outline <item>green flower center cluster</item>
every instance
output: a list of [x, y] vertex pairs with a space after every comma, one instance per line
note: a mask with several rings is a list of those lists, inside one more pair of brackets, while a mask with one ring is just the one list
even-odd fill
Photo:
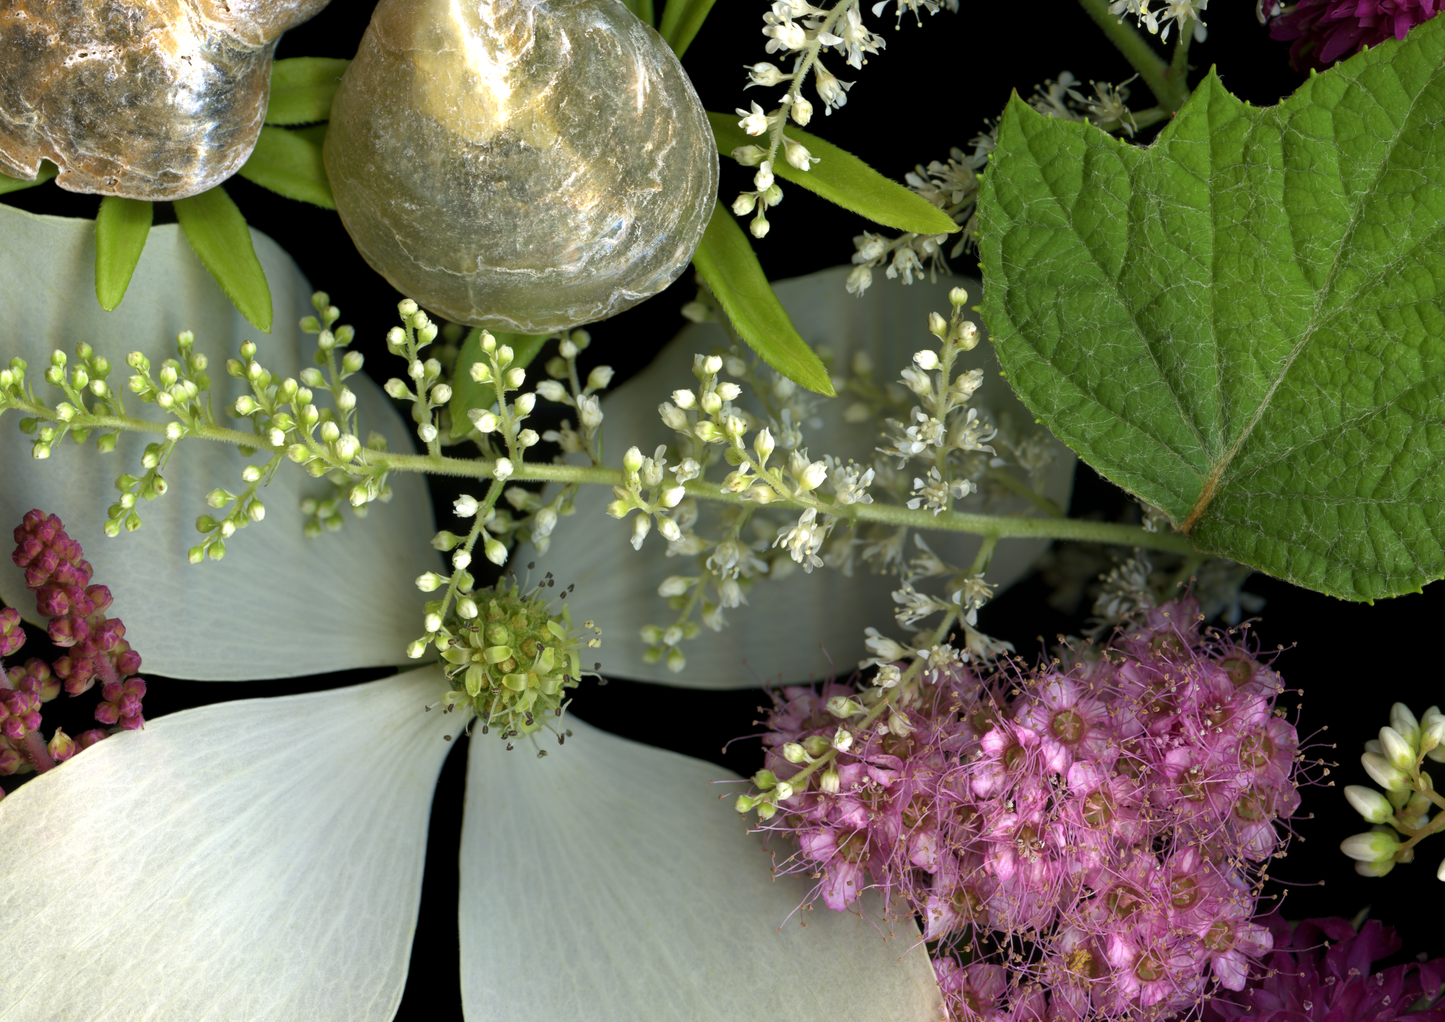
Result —
[[446, 700], [453, 705], [470, 703], [486, 732], [493, 727], [502, 728], [502, 738], [531, 734], [562, 715], [568, 689], [577, 687], [582, 671], [580, 653], [587, 632], [574, 630], [567, 607], [554, 614], [543, 585], [524, 595], [516, 582], [499, 582], [491, 595], [476, 593], [477, 616], [455, 628], [449, 645], [442, 653], [448, 678], [457, 686]]

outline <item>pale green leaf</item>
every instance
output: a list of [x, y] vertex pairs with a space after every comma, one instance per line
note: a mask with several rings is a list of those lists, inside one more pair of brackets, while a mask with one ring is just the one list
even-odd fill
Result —
[[[784, 133], [805, 148], [820, 160], [805, 172], [787, 163], [781, 150], [773, 168], [776, 177], [809, 190], [823, 198], [881, 225], [902, 231], [927, 235], [954, 233], [960, 229], [949, 215], [913, 191], [885, 177], [855, 156], [827, 141], [790, 125]], [[736, 148], [757, 144], [766, 150], [767, 136], [751, 137], [738, 125], [738, 115], [708, 112], [719, 153], [730, 157]]]
[[342, 75], [351, 61], [344, 59], [305, 57], [279, 60], [273, 64], [265, 123], [273, 125], [295, 125], [329, 120], [331, 105]]
[[[604, 507], [615, 496], [605, 487], [583, 486], [574, 499], [577, 511], [555, 530], [545, 555], [524, 544], [510, 558], [515, 565], [531, 562], [577, 589], [568, 599], [575, 621], [594, 620], [605, 636], [597, 657], [607, 675], [696, 688], [756, 688], [759, 676], [791, 683], [824, 676], [866, 656], [864, 628], [890, 629], [896, 607], [888, 585], [851, 584], [832, 569], [784, 572], [748, 584], [746, 605], [724, 611], [728, 626], [717, 632], [706, 628], [679, 646], [688, 659], [685, 670], [674, 674], [663, 662], [649, 663], [640, 630], [649, 623], [670, 624], [677, 615], [656, 592], [667, 576], [698, 574], [687, 558], [667, 557], [667, 542], [654, 532], [637, 552], [630, 546], [631, 523], [607, 517]], [[856, 299], [843, 290], [849, 266], [776, 283], [776, 294], [803, 337], [823, 351], [838, 370], [860, 355], [872, 362], [876, 381], [895, 380], [917, 350], [936, 342], [927, 332], [928, 312], [950, 313], [949, 290], [958, 285], [977, 295], [979, 282], [954, 276], [902, 286], [875, 286]], [[732, 342], [720, 323], [689, 324], [642, 372], [602, 397], [606, 463], [617, 468], [629, 446], [648, 452], [676, 438], [656, 412], [660, 396], [697, 383], [691, 371], [694, 356], [725, 350]], [[803, 431], [811, 456], [873, 463], [880, 422], [849, 422], [844, 414], [853, 401], [847, 397], [818, 403]], [[981, 370], [985, 383], [970, 402], [984, 420], [1004, 425], [1015, 436], [1029, 436], [1033, 417], [1001, 379], [985, 332], [977, 349], [959, 356], [957, 372]], [[988, 567], [986, 580], [1002, 589], [1026, 575], [1048, 546], [1047, 541], [1003, 540]], [[1055, 453], [1044, 479], [1045, 497], [1067, 508], [1076, 459], [1061, 443], [1050, 441], [1046, 449]], [[978, 536], [940, 531], [926, 534], [930, 547], [949, 564], [970, 565], [980, 549]], [[966, 513], [1026, 514], [1031, 503], [990, 488], [962, 499], [955, 508]], [[695, 531], [701, 535], [721, 534], [723, 506], [701, 501]], [[763, 418], [768, 413], [746, 390], [737, 406]], [[1027, 482], [1027, 472], [1018, 468], [1016, 478]]]
[[53, 163], [47, 160], [42, 160], [35, 179], [27, 180], [0, 174], [0, 195], [33, 187], [51, 180], [58, 174], [58, 167]]
[[262, 332], [269, 333], [272, 321], [272, 302], [266, 276], [252, 246], [251, 236], [243, 215], [220, 185], [194, 196], [174, 201], [173, 207], [186, 238], [199, 259], [244, 317]]
[[322, 157], [323, 130], [305, 129], [297, 131], [265, 126], [261, 130], [252, 153], [237, 174], [254, 183], [293, 200], [306, 202], [329, 209], [336, 207]]
[[700, 30], [716, 0], [668, 0], [663, 12], [662, 20], [659, 31], [680, 59]]
[[1043, 422], [1111, 480], [1166, 511], [1198, 547], [1328, 594], [1361, 601], [1413, 591], [1445, 574], [1445, 136], [1445, 18], [1438, 18], [1314, 77], [1279, 107], [1255, 108], [1237, 101], [1211, 72], [1153, 145], [1142, 150], [1084, 124], [1042, 117], [1016, 97], [1007, 106], [979, 202], [985, 314], [1010, 382]]
[[469, 1022], [798, 1022], [804, 1020], [875, 1022], [933, 1022], [941, 1017], [941, 995], [911, 913], [887, 918], [877, 893], [864, 894], [856, 911], [817, 910], [793, 914], [816, 881], [805, 875], [773, 876], [773, 858], [731, 806], [735, 786], [710, 783], [734, 778], [717, 766], [613, 736], [569, 717], [572, 736], [544, 759], [475, 733], [469, 752], [459, 898], [463, 1009]]
[[744, 233], [722, 203], [718, 203], [694, 258], [694, 266], [718, 300], [740, 337], [773, 368], [795, 382], [817, 393], [832, 397], [835, 392], [824, 365], [798, 334], [770, 286]]
[[34, 1022], [136, 1022], [290, 1022], [331, 1019], [353, 1022], [391, 1022], [403, 994], [417, 917], [432, 793], [459, 720], [424, 708], [446, 685], [434, 666], [364, 685], [278, 698], [223, 702], [162, 716], [140, 730], [120, 732], [20, 787], [0, 802], [0, 852], [10, 877], [25, 879], [0, 895], [0, 954], [28, 965], [0, 973], [0, 1001], [9, 1017]]
[[[453, 379], [453, 395], [449, 407], [453, 439], [460, 439], [472, 429], [467, 413], [474, 409], [490, 409], [497, 401], [494, 387], [489, 383], [477, 383], [470, 376], [471, 365], [485, 361], [480, 342], [481, 328], [474, 328], [465, 339], [457, 357]], [[526, 368], [532, 362], [552, 334], [532, 335], [490, 331], [498, 344], [511, 347], [513, 354], [512, 365]]]
[[[100, 454], [94, 444], [57, 443], [49, 460], [36, 462], [13, 413], [0, 416], [0, 522], [12, 529], [34, 507], [58, 514], [114, 598], [111, 613], [126, 623], [128, 640], [143, 657], [145, 671], [176, 678], [229, 681], [290, 676], [402, 664], [406, 644], [419, 633], [426, 596], [414, 588], [416, 576], [441, 564], [429, 544], [433, 518], [423, 475], [407, 472], [391, 476], [392, 501], [371, 504], [365, 521], [349, 518], [342, 529], [309, 541], [302, 534], [301, 500], [332, 495], [332, 486], [285, 465], [260, 492], [268, 514], [228, 540], [223, 561], [187, 564], [187, 549], [200, 540], [194, 525], [212, 488], [243, 489], [243, 468], [268, 460], [264, 451], [248, 456], [230, 444], [182, 440], [163, 469], [169, 492], [137, 507], [143, 526], [111, 540], [102, 534], [120, 472], [140, 473], [141, 457], [154, 434], [123, 433], [113, 453]], [[96, 226], [88, 219], [39, 216], [0, 204], [0, 302], [8, 312], [0, 322], [0, 365], [21, 356], [37, 396], [61, 399], [40, 377], [54, 350], [73, 353], [78, 340], [89, 343], [114, 366], [109, 385], [124, 389], [127, 354], [139, 350], [155, 368], [174, 355], [177, 333], [194, 332], [194, 351], [209, 358], [212, 406], [222, 424], [249, 429], [225, 413], [249, 387], [223, 370], [245, 339], [259, 342], [258, 362], [279, 379], [296, 378], [311, 362], [317, 339], [299, 331], [299, 319], [313, 314], [310, 285], [293, 260], [268, 236], [253, 233], [255, 249], [273, 287], [279, 326], [271, 338], [256, 335], [202, 266], [176, 224], [152, 227], [124, 303], [108, 314], [86, 297], [93, 285]], [[349, 379], [363, 430], [381, 433], [394, 451], [406, 447], [411, 431], [377, 384], [361, 373]], [[0, 598], [36, 622], [35, 602], [18, 567], [0, 556]], [[129, 400], [132, 412], [161, 413]]]
[[121, 303], [143, 251], [153, 220], [153, 206], [151, 202], [112, 196], [102, 198], [95, 223], [96, 243], [95, 274], [95, 290], [100, 306], [107, 311], [113, 310]]

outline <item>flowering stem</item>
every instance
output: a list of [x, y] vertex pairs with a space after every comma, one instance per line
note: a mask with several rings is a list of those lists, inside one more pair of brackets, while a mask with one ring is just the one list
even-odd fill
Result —
[[[915, 684], [927, 663], [924, 656], [915, 656], [898, 683], [873, 705], [867, 708], [866, 713], [859, 727], [865, 730], [871, 727], [883, 713], [893, 707]], [[785, 779], [798, 791], [805, 791], [807, 779], [814, 773], [828, 766], [836, 759], [838, 749], [830, 747], [819, 756], [805, 765], [797, 773]], [[933, 635], [931, 645], [936, 646], [943, 642], [958, 619], [959, 610], [955, 609], [947, 613]], [[991, 547], [986, 539], [985, 550], [991, 552]]]
[[[819, 505], [819, 509], [843, 519], [1010, 538], [1060, 539], [1157, 549], [1187, 555], [1197, 552], [1184, 535], [1171, 533], [1152, 533], [1136, 526], [1071, 519], [1024, 518], [945, 511], [935, 515], [926, 510], [879, 504]], [[407, 455], [367, 450], [358, 456], [369, 464], [395, 470], [473, 477], [491, 476], [493, 461]], [[525, 463], [516, 466], [510, 480], [595, 484], [626, 487], [621, 469]], [[719, 484], [694, 479], [685, 485], [688, 495], [748, 508], [758, 505], [738, 494], [724, 492]], [[809, 504], [784, 498], [773, 502], [773, 506], [802, 508]]]
[[1177, 79], [1172, 76], [1171, 69], [1153, 49], [1146, 38], [1121, 18], [1108, 12], [1108, 0], [1080, 0], [1081, 5], [1109, 39], [1139, 73], [1153, 93], [1159, 104], [1172, 114], [1180, 109], [1190, 92], [1180, 75]]
[[[1170, 533], [1152, 533], [1135, 526], [1067, 518], [1025, 518], [944, 511], [936, 515], [925, 509], [913, 510], [902, 506], [858, 503], [843, 505], [782, 499], [773, 503], [789, 508], [817, 507], [819, 511], [853, 522], [866, 522], [1012, 538], [1052, 539], [1102, 543], [1161, 550], [1187, 555], [1197, 552], [1184, 535]], [[455, 458], [437, 454], [415, 455], [362, 449], [351, 462], [343, 462], [323, 445], [310, 441], [311, 449], [335, 468], [418, 472], [472, 478], [493, 478], [496, 460]], [[626, 486], [622, 471], [604, 467], [528, 463], [515, 456], [510, 480]], [[190, 437], [279, 453], [263, 435], [199, 423], [187, 428]], [[164, 434], [168, 424], [130, 417], [89, 414], [76, 424], [88, 429], [107, 429]], [[756, 503], [702, 479], [686, 483], [688, 495], [742, 507], [757, 507]], [[13, 407], [46, 420], [56, 421], [53, 412], [42, 405], [16, 401]]]

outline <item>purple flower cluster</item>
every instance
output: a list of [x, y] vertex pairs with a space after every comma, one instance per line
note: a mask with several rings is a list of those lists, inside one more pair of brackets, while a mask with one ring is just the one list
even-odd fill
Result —
[[1271, 930], [1274, 948], [1264, 967], [1254, 970], [1245, 989], [1235, 997], [1219, 997], [1206, 1004], [1200, 1022], [1234, 1022], [1245, 1019], [1261, 1022], [1351, 1022], [1366, 1019], [1381, 1022], [1407, 1017], [1413, 1022], [1445, 1022], [1445, 1005], [1440, 1004], [1445, 985], [1445, 959], [1401, 965], [1371, 973], [1372, 962], [1391, 956], [1402, 946], [1394, 930], [1374, 920], [1367, 921], [1357, 933], [1348, 921], [1338, 917], [1304, 920], [1291, 928], [1276, 912], [1259, 920]]
[[1290, 50], [1291, 65], [1300, 72], [1310, 68], [1324, 70], [1340, 58], [1350, 56], [1366, 46], [1376, 46], [1390, 38], [1404, 39], [1410, 28], [1435, 16], [1445, 5], [1445, 0], [1301, 0], [1270, 21], [1269, 30], [1272, 38], [1281, 41], [1293, 41]]
[[[71, 739], [59, 731], [48, 747], [38, 740], [42, 704], [55, 698], [62, 688], [72, 696], [81, 695], [100, 681], [102, 699], [95, 712], [96, 721], [122, 729], [137, 729], [144, 725], [142, 702], [147, 683], [136, 675], [142, 660], [126, 641], [124, 623], [105, 615], [113, 600], [106, 586], [91, 584], [93, 571], [79, 544], [66, 535], [60, 518], [32, 509], [14, 531], [16, 546], [11, 558], [23, 570], [27, 587], [35, 594], [38, 613], [49, 619], [47, 629], [51, 642], [69, 651], [50, 665], [35, 657], [0, 674], [0, 776], [31, 768], [46, 768], [105, 737], [107, 731], [95, 728]], [[18, 614], [12, 607], [0, 612], [0, 656], [16, 652], [25, 641]]]
[[958, 1019], [1163, 1017], [1190, 1007], [1218, 988], [1242, 990], [1251, 964], [1272, 947], [1269, 930], [1254, 920], [1262, 865], [1280, 850], [1274, 821], [1290, 817], [1299, 804], [1294, 775], [1299, 736], [1273, 707], [1282, 682], [1231, 635], [1200, 632], [1197, 603], [1187, 600], [1156, 610], [1092, 660], [981, 679], [959, 664], [931, 671], [885, 714], [840, 716], [841, 700], [858, 694], [843, 685], [785, 690], [769, 718], [766, 768], [788, 785], [762, 827], [797, 842], [797, 851], [778, 868], [818, 878], [815, 894], [834, 910], [850, 906], [866, 888], [879, 890], [890, 909], [921, 916], [948, 1005]]

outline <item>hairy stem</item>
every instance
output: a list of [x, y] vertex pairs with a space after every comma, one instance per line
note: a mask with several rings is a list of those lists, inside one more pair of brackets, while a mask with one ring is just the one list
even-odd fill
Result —
[[1135, 27], [1108, 11], [1108, 0], [1080, 0], [1081, 5], [1109, 39], [1139, 73], [1153, 93], [1159, 104], [1172, 114], [1178, 111], [1190, 94], [1184, 81], [1171, 79], [1169, 66], [1154, 50], [1146, 38]]

